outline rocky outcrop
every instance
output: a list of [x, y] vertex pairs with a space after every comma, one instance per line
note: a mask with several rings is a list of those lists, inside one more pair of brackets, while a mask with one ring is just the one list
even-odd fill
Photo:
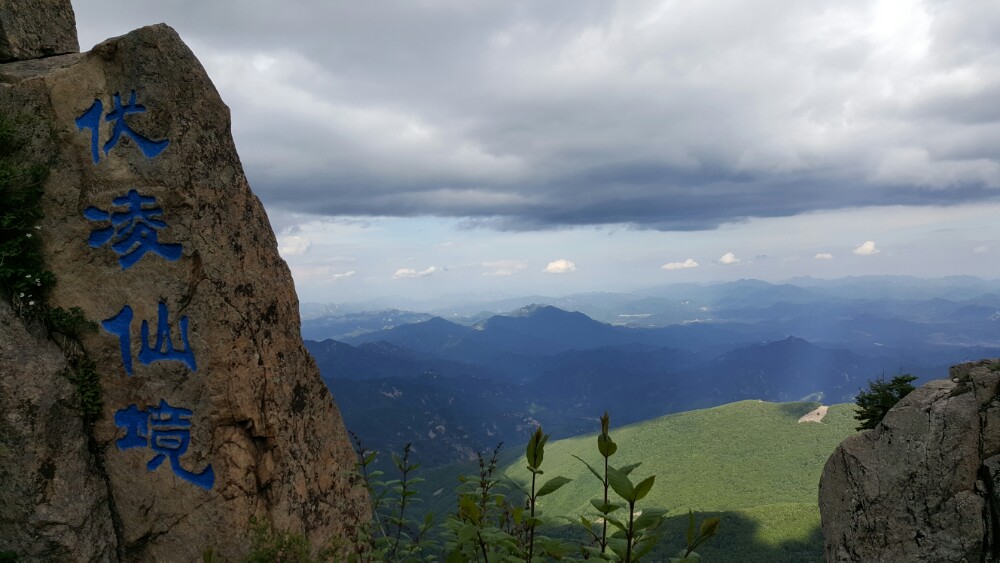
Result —
[[73, 414], [72, 390], [62, 375], [58, 349], [32, 335], [0, 303], [0, 398], [7, 455], [0, 459], [0, 475], [13, 475], [21, 485], [2, 488], [0, 524], [17, 521], [17, 527], [0, 529], [0, 549], [57, 560], [195, 560], [207, 546], [229, 559], [241, 556], [249, 547], [250, 517], [264, 518], [279, 528], [304, 534], [315, 546], [343, 537], [349, 544], [359, 522], [368, 520], [367, 496], [350, 475], [355, 459], [337, 409], [300, 339], [297, 297], [261, 203], [250, 191], [231, 137], [229, 113], [199, 62], [170, 27], [156, 24], [104, 42], [89, 52], [0, 65], [0, 113], [17, 116], [30, 135], [24, 152], [51, 167], [44, 189], [42, 230], [47, 265], [59, 279], [50, 301], [54, 306], [79, 307], [102, 328], [82, 338], [83, 349], [97, 362], [104, 390], [103, 411], [89, 435]]
[[61, 350], [43, 335], [31, 333], [5, 300], [0, 297], [0, 551], [14, 551], [27, 561], [47, 561], [67, 559], [69, 554], [82, 561], [110, 560], [116, 557], [117, 546], [108, 498], [108, 490], [89, 448], [88, 434], [75, 403], [75, 390], [65, 375], [68, 365]]
[[79, 52], [79, 46], [75, 24], [75, 18], [70, 0], [0, 0], [0, 62], [8, 61], [34, 59], [42, 57]]
[[1000, 363], [994, 360], [953, 366], [949, 380], [931, 381], [909, 394], [887, 413], [881, 424], [844, 440], [826, 463], [820, 483], [819, 498], [827, 561], [995, 561], [999, 555], [1000, 491]]

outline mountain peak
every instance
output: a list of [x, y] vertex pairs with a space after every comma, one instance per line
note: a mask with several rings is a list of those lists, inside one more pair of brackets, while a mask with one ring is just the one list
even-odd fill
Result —
[[538, 303], [533, 303], [520, 308], [505, 316], [516, 317], [531, 317], [547, 311], [560, 311], [562, 310], [548, 304]]

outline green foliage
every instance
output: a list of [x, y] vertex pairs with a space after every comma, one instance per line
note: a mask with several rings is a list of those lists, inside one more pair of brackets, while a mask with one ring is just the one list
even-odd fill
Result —
[[860, 422], [856, 430], [873, 429], [880, 423], [888, 411], [915, 388], [911, 383], [918, 378], [908, 374], [896, 375], [890, 382], [884, 381], [883, 376], [869, 383], [869, 391], [860, 391], [856, 398], [858, 410], [854, 418]]
[[538, 478], [545, 473], [541, 468], [544, 457], [544, 447], [549, 437], [539, 427], [532, 435], [526, 447], [525, 460], [532, 477], [531, 489], [521, 490], [525, 502], [512, 503], [504, 493], [510, 486], [497, 478], [497, 469], [502, 443], [496, 447], [489, 458], [479, 455], [479, 470], [477, 475], [460, 478], [458, 511], [444, 523], [446, 561], [546, 561], [565, 558], [573, 551], [572, 547], [558, 539], [537, 535], [537, 529], [550, 522], [538, 512], [538, 498], [554, 493], [569, 481], [563, 477], [554, 477], [539, 486]]
[[478, 474], [471, 476], [463, 476], [459, 478], [461, 484], [458, 490], [458, 510], [443, 523], [446, 561], [479, 561], [481, 554], [484, 561], [525, 560], [526, 553], [523, 547], [526, 543], [528, 534], [524, 507], [511, 504], [504, 493], [508, 487], [497, 478], [497, 463], [502, 447], [502, 442], [494, 449], [489, 457], [478, 454]]
[[8, 297], [15, 311], [25, 320], [42, 320], [50, 333], [62, 335], [62, 339], [58, 341], [70, 365], [68, 377], [77, 388], [84, 420], [90, 424], [100, 415], [102, 406], [100, 378], [96, 371], [95, 363], [88, 358], [78, 342], [84, 333], [97, 331], [96, 323], [89, 321], [78, 306], [67, 310], [59, 307], [51, 308], [46, 301], [56, 281], [54, 275], [45, 268], [39, 222], [42, 217], [41, 200], [46, 169], [39, 166], [25, 166], [14, 158], [20, 146], [22, 124], [17, 123], [8, 117], [0, 114], [0, 293]]
[[363, 554], [350, 554], [349, 561], [373, 560], [384, 561], [433, 561], [423, 553], [432, 551], [438, 545], [428, 536], [434, 522], [432, 513], [427, 513], [421, 522], [412, 521], [406, 509], [420, 501], [414, 488], [424, 480], [413, 476], [419, 465], [410, 462], [411, 444], [406, 444], [402, 457], [392, 454], [393, 465], [402, 478], [388, 481], [379, 480], [383, 472], [370, 470], [376, 459], [378, 452], [367, 450], [358, 436], [350, 432], [358, 459], [355, 472], [363, 486], [369, 494], [372, 510], [372, 521], [362, 526], [358, 539], [365, 549]]
[[[590, 500], [600, 519], [581, 516], [579, 520], [590, 539], [564, 531], [555, 521], [568, 519], [543, 515], [539, 500], [553, 496], [574, 480], [561, 476], [545, 478], [546, 447], [550, 437], [538, 426], [525, 446], [524, 467], [531, 479], [522, 486], [506, 478], [499, 470], [502, 443], [488, 455], [478, 454], [478, 472], [459, 477], [457, 509], [437, 528], [433, 529], [433, 515], [428, 512], [415, 535], [412, 522], [405, 516], [407, 507], [418, 500], [409, 485], [420, 481], [408, 476], [417, 466], [409, 463], [409, 448], [404, 449], [403, 457], [393, 456], [394, 464], [403, 478], [392, 481], [377, 481], [382, 473], [368, 470], [378, 454], [366, 450], [357, 436], [352, 434], [359, 459], [357, 473], [368, 489], [373, 503], [373, 520], [361, 533], [362, 553], [349, 556], [350, 561], [434, 561], [465, 562], [578, 560], [579, 556], [613, 561], [636, 562], [648, 557], [661, 536], [660, 529], [666, 518], [667, 510], [651, 508], [639, 510], [637, 504], [647, 498], [653, 489], [655, 476], [633, 480], [632, 473], [640, 464], [634, 463], [615, 468], [605, 462], [619, 450], [608, 433], [609, 417], [605, 412], [597, 447], [606, 465], [603, 474], [578, 457], [602, 484], [603, 498]], [[689, 533], [686, 549], [678, 555], [689, 558], [699, 557], [693, 550], [717, 533], [719, 518], [704, 520], [700, 534]], [[435, 532], [440, 534], [442, 544], [426, 539]], [[543, 528], [556, 532], [555, 536], [543, 536], [537, 532]], [[629, 511], [627, 517], [615, 518], [622, 509]], [[620, 497], [609, 503], [609, 491]]]
[[26, 166], [16, 161], [13, 156], [19, 145], [18, 126], [7, 116], [0, 116], [0, 291], [8, 296], [17, 312], [26, 319], [40, 316], [45, 312], [44, 302], [55, 281], [53, 274], [46, 270], [41, 249], [38, 221], [42, 218], [41, 204], [42, 182], [45, 176], [45, 169], [35, 166]]
[[[594, 559], [622, 561], [611, 545], [602, 555], [595, 537], [602, 535], [602, 508], [627, 529], [627, 498], [636, 498], [633, 519], [634, 539], [649, 530], [649, 520], [663, 520], [650, 534], [661, 538], [648, 553], [635, 540], [632, 555], [644, 561], [695, 560], [789, 562], [822, 561], [822, 542], [815, 488], [824, 463], [838, 443], [853, 432], [854, 405], [832, 405], [821, 423], [797, 423], [798, 416], [819, 406], [815, 403], [778, 404], [758, 401], [744, 401], [719, 407], [671, 415], [616, 429], [613, 441], [605, 418], [601, 433], [554, 441], [533, 431], [536, 477], [536, 509], [534, 561]], [[361, 552], [332, 559], [336, 561], [483, 561], [525, 561], [528, 557], [531, 481], [527, 446], [519, 456], [497, 450], [478, 457], [478, 470], [460, 479], [458, 466], [419, 471], [424, 476], [440, 476], [424, 484], [408, 476], [404, 479], [422, 492], [408, 497], [403, 519], [398, 517], [403, 478], [389, 482], [371, 470], [378, 454], [364, 449], [356, 438], [359, 477], [367, 472], [369, 490], [380, 505], [370, 524], [361, 530]], [[599, 462], [609, 460], [628, 480], [617, 483], [627, 497], [619, 496], [608, 482], [608, 502], [618, 506], [616, 513], [604, 507], [604, 471]], [[404, 526], [395, 558], [389, 558], [384, 550], [396, 536], [393, 518], [408, 520], [419, 545], [408, 548], [409, 534]], [[448, 516], [441, 522], [416, 510], [419, 495], [437, 503], [434, 511]], [[567, 480], [553, 493], [538, 497], [550, 474], [563, 475]], [[443, 491], [441, 484], [459, 479], [457, 502]], [[412, 466], [404, 450], [394, 471]], [[643, 467], [660, 469], [654, 479], [639, 473]], [[725, 534], [713, 536], [718, 529], [715, 518], [725, 520]], [[582, 464], [582, 459], [593, 455], [595, 441], [601, 457]], [[610, 522], [607, 526], [610, 537], [621, 530]], [[617, 540], [619, 550], [627, 548], [623, 533]], [[596, 490], [589, 473], [602, 484]], [[653, 507], [680, 507], [667, 512]], [[697, 513], [692, 534], [692, 510]]]
[[244, 562], [249, 563], [310, 563], [315, 560], [312, 556], [310, 544], [303, 535], [285, 531], [276, 530], [266, 521], [252, 517], [250, 521], [251, 525], [251, 548]]
[[79, 307], [73, 307], [68, 310], [58, 307], [47, 309], [46, 320], [46, 324], [51, 332], [58, 333], [70, 338], [79, 340], [84, 334], [96, 332], [98, 328], [97, 323], [88, 319]]
[[689, 521], [686, 536], [687, 545], [686, 549], [682, 549], [676, 556], [670, 559], [671, 563], [687, 563], [701, 560], [701, 556], [695, 552], [695, 549], [708, 540], [716, 535], [721, 519], [717, 517], [705, 519], [702, 523], [696, 536], [695, 533], [695, 518], [693, 512], [689, 510]]
[[[637, 510], [637, 502], [648, 497], [656, 479], [652, 475], [635, 483], [630, 476], [641, 463], [635, 463], [615, 468], [609, 464], [610, 458], [618, 451], [618, 447], [609, 434], [610, 418], [606, 411], [601, 418], [601, 431], [597, 437], [597, 449], [603, 460], [603, 474], [575, 453], [571, 455], [583, 464], [598, 480], [602, 486], [603, 497], [591, 499], [591, 506], [597, 510], [598, 519], [594, 521], [585, 515], [579, 520], [593, 545], [581, 548], [585, 556], [629, 562], [638, 561], [652, 552], [662, 535], [660, 529], [666, 519], [667, 511], [663, 509], [653, 509]], [[695, 538], [691, 529], [688, 534], [688, 549], [681, 552], [682, 559], [689, 557], [700, 557], [693, 549], [714, 535], [718, 527], [719, 519], [715, 518], [703, 522], [704, 533]], [[609, 489], [619, 497], [622, 502], [610, 502]], [[627, 518], [620, 518], [617, 514], [620, 509], [626, 509]], [[609, 522], [615, 529], [609, 537], [607, 533]], [[600, 523], [600, 534], [595, 527]]]
[[102, 397], [103, 393], [99, 375], [97, 371], [95, 362], [86, 355], [80, 355], [70, 360], [70, 373], [67, 378], [75, 385], [80, 402], [80, 406], [85, 422], [92, 423], [100, 416], [103, 405]]
[[[822, 537], [818, 531], [820, 522], [815, 490], [824, 465], [836, 446], [854, 431], [854, 404], [832, 405], [821, 423], [797, 423], [799, 416], [820, 406], [816, 403], [781, 404], [752, 400], [661, 417], [617, 428], [613, 436], [617, 451], [609, 460], [619, 469], [641, 462], [635, 474], [643, 470], [656, 475], [655, 485], [639, 505], [668, 508], [667, 520], [660, 530], [662, 538], [645, 560], [666, 561], [684, 546], [690, 508], [700, 520], [711, 517], [722, 517], [725, 532], [695, 549], [706, 560], [737, 561], [797, 562], [822, 560]], [[545, 511], [557, 515], [587, 514], [598, 536], [602, 525], [590, 515], [597, 509], [591, 501], [595, 497], [603, 498], [603, 486], [597, 490], [594, 472], [578, 460], [584, 459], [603, 476], [602, 457], [594, 457], [598, 433], [547, 442], [545, 452], [546, 471], [574, 479], [556, 494], [546, 498]], [[502, 466], [502, 472], [517, 482], [527, 484], [531, 476], [522, 465], [511, 460]], [[578, 516], [572, 529], [546, 531], [554, 535], [564, 535], [570, 531], [584, 533]], [[612, 490], [610, 502], [623, 503]]]
[[17, 553], [12, 551], [0, 551], [0, 563], [16, 563], [19, 561], [19, 557]]
[[[531, 486], [528, 498], [529, 517], [526, 521], [527, 533], [527, 561], [534, 561], [536, 539], [535, 535], [536, 529], [544, 520], [536, 516], [536, 511], [538, 498], [553, 493], [571, 480], [560, 476], [550, 479], [539, 488], [537, 488], [537, 478], [544, 473], [541, 467], [544, 456], [544, 447], [550, 436], [543, 433], [540, 425], [530, 438], [526, 448], [527, 469], [532, 473]], [[540, 542], [541, 552], [552, 557], [565, 554], [566, 548], [558, 542], [546, 538]]]

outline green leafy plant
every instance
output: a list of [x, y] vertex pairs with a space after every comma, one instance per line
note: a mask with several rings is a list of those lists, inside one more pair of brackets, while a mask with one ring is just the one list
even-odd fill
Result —
[[292, 532], [274, 529], [267, 521], [251, 517], [251, 545], [249, 553], [245, 559], [246, 563], [272, 563], [276, 562], [305, 563], [312, 561], [310, 545], [304, 536]]
[[614, 492], [626, 502], [628, 521], [623, 522], [609, 515], [605, 519], [617, 529], [608, 540], [608, 545], [622, 561], [627, 563], [638, 560], [652, 550], [659, 539], [658, 529], [665, 519], [666, 510], [660, 509], [647, 509], [637, 513], [636, 504], [648, 494], [654, 484], [655, 476], [650, 476], [635, 484], [628, 475], [640, 464], [635, 464], [619, 469], [609, 466], [607, 475], [609, 484]]
[[41, 227], [37, 224], [41, 217], [42, 182], [46, 175], [45, 169], [39, 166], [26, 166], [14, 160], [13, 155], [19, 147], [20, 134], [16, 125], [8, 116], [0, 116], [0, 291], [8, 297], [19, 315], [27, 319], [41, 316], [45, 310], [45, 300], [55, 281], [54, 275], [45, 268], [39, 233]]
[[434, 522], [434, 515], [428, 512], [419, 524], [409, 518], [407, 511], [412, 505], [420, 501], [414, 487], [424, 480], [413, 476], [420, 464], [410, 463], [411, 444], [406, 444], [402, 457], [392, 453], [394, 467], [402, 476], [398, 479], [384, 481], [378, 480], [384, 472], [368, 470], [376, 460], [378, 452], [367, 450], [358, 436], [350, 432], [358, 460], [355, 472], [369, 495], [372, 509], [372, 521], [361, 528], [359, 538], [367, 551], [363, 554], [352, 554], [348, 560], [359, 561], [365, 557], [372, 560], [389, 561], [419, 561], [434, 560], [424, 553], [433, 551], [437, 544], [428, 537]]
[[522, 546], [526, 537], [526, 525], [524, 521], [524, 507], [514, 507], [502, 492], [507, 489], [507, 485], [499, 480], [496, 475], [498, 459], [502, 448], [502, 442], [494, 449], [489, 457], [477, 452], [478, 472], [475, 476], [463, 476], [459, 478], [461, 484], [458, 491], [458, 510], [444, 522], [446, 560], [450, 562], [469, 561], [479, 561], [480, 554], [484, 562], [511, 559], [524, 559], [525, 555]]
[[911, 383], [918, 378], [908, 374], [902, 374], [894, 377], [891, 381], [887, 382], [881, 377], [874, 381], [869, 381], [869, 391], [860, 391], [856, 398], [858, 408], [855, 418], [860, 423], [856, 430], [874, 429], [882, 420], [888, 411], [915, 388]]
[[[542, 515], [538, 501], [560, 489], [571, 480], [561, 476], [544, 479], [545, 447], [550, 437], [538, 426], [530, 436], [524, 457], [530, 477], [523, 485], [505, 478], [498, 469], [502, 443], [490, 452], [477, 454], [478, 466], [476, 474], [459, 477], [457, 509], [441, 524], [435, 527], [432, 514], [427, 514], [419, 526], [408, 517], [408, 508], [419, 501], [413, 486], [423, 480], [411, 476], [420, 465], [410, 462], [411, 448], [405, 447], [402, 456], [393, 455], [393, 465], [402, 478], [386, 481], [381, 481], [382, 471], [371, 471], [378, 454], [365, 448], [357, 436], [351, 432], [358, 458], [356, 474], [368, 490], [372, 501], [372, 522], [363, 528], [359, 538], [360, 552], [349, 555], [348, 561], [427, 561], [468, 562], [579, 560], [573, 555], [611, 561], [636, 562], [648, 557], [660, 538], [667, 511], [654, 508], [639, 509], [638, 505], [653, 489], [655, 475], [633, 482], [631, 475], [639, 463], [615, 468], [608, 461], [619, 450], [609, 433], [610, 415], [603, 413], [597, 448], [605, 463], [602, 472], [578, 457], [602, 484], [602, 497], [591, 501], [601, 518], [595, 521], [585, 516], [580, 520], [590, 536], [591, 546], [540, 535], [540, 529], [552, 523], [554, 518]], [[693, 511], [689, 512], [687, 543], [671, 561], [688, 562], [700, 559], [696, 549], [717, 533], [719, 518], [708, 518], [696, 531]], [[616, 517], [619, 510], [628, 510], [628, 517]]]
[[224, 563], [224, 559], [220, 554], [216, 553], [214, 547], [208, 547], [202, 551], [202, 563]]
[[58, 307], [48, 308], [46, 315], [46, 324], [51, 332], [58, 333], [70, 338], [79, 340], [84, 334], [96, 332], [98, 328], [97, 323], [86, 318], [84, 312], [78, 307], [72, 307], [68, 310]]
[[597, 439], [598, 450], [603, 459], [603, 473], [599, 472], [583, 459], [574, 454], [575, 458], [582, 462], [594, 475], [601, 482], [603, 490], [603, 499], [591, 499], [592, 504], [601, 516], [599, 522], [601, 526], [601, 532], [599, 536], [594, 529], [594, 523], [586, 516], [581, 516], [581, 522], [585, 530], [597, 545], [597, 549], [593, 548], [585, 548], [590, 554], [603, 556], [607, 549], [607, 519], [610, 513], [618, 509], [621, 505], [609, 503], [609, 496], [610, 485], [608, 480], [609, 458], [617, 452], [617, 446], [610, 437], [609, 432], [610, 417], [606, 410], [600, 419], [601, 425], [601, 432]]
[[695, 551], [695, 549], [709, 539], [716, 535], [720, 523], [720, 519], [716, 517], [707, 519], [702, 522], [697, 535], [694, 534], [696, 530], [694, 512], [689, 510], [689, 522], [686, 535], [687, 547], [683, 549], [674, 557], [670, 559], [670, 563], [688, 563], [700, 561], [700, 556]]
[[498, 445], [489, 458], [479, 455], [479, 475], [461, 478], [458, 511], [445, 522], [447, 561], [546, 561], [566, 558], [573, 550], [569, 545], [557, 539], [538, 535], [537, 529], [548, 522], [539, 512], [538, 499], [553, 493], [570, 481], [563, 477], [554, 477], [539, 486], [539, 477], [545, 473], [541, 468], [544, 457], [544, 447], [549, 437], [539, 427], [532, 435], [526, 447], [525, 457], [528, 469], [532, 476], [530, 487], [519, 491], [525, 496], [523, 504], [511, 502], [503, 492], [511, 486], [497, 477], [497, 462], [502, 445]]
[[70, 372], [67, 378], [75, 385], [80, 402], [80, 407], [86, 423], [91, 424], [99, 418], [103, 408], [103, 392], [100, 380], [100, 376], [97, 371], [95, 362], [84, 354], [70, 360]]
[[[560, 476], [553, 477], [547, 481], [540, 487], [536, 487], [538, 477], [544, 473], [541, 467], [544, 457], [544, 447], [550, 436], [543, 433], [540, 425], [533, 434], [526, 447], [527, 468], [531, 473], [531, 487], [528, 496], [528, 505], [530, 512], [527, 522], [528, 542], [528, 561], [533, 561], [535, 542], [535, 531], [541, 520], [535, 516], [538, 498], [551, 494], [569, 482], [568, 478]], [[545, 541], [546, 553], [553, 555], [552, 550], [562, 552], [561, 546], [557, 543]]]
[[54, 274], [46, 269], [41, 241], [41, 227], [37, 224], [42, 218], [41, 200], [43, 195], [43, 181], [48, 171], [43, 166], [27, 166], [17, 161], [14, 156], [20, 147], [23, 126], [7, 116], [0, 115], [0, 293], [9, 299], [16, 313], [27, 321], [43, 321], [51, 336], [60, 335], [56, 339], [70, 366], [66, 375], [77, 388], [84, 419], [89, 425], [100, 416], [102, 406], [100, 378], [96, 371], [95, 363], [88, 358], [79, 341], [84, 333], [97, 331], [97, 324], [87, 319], [79, 306], [68, 309], [48, 306], [48, 297], [56, 281]]
[[[638, 561], [651, 552], [662, 536], [659, 531], [666, 518], [666, 510], [652, 507], [638, 512], [636, 504], [648, 495], [655, 483], [655, 476], [650, 476], [635, 484], [629, 476], [641, 464], [637, 463], [617, 468], [610, 465], [609, 460], [619, 449], [609, 434], [610, 418], [606, 411], [600, 419], [601, 431], [597, 439], [598, 451], [603, 460], [603, 472], [599, 471], [586, 461], [575, 455], [602, 484], [603, 497], [590, 500], [600, 516], [596, 523], [585, 515], [580, 517], [580, 522], [594, 545], [582, 547], [584, 555], [627, 562]], [[693, 550], [716, 534], [719, 523], [719, 518], [712, 518], [703, 522], [700, 534], [695, 538], [693, 513], [689, 511], [691, 522], [687, 536], [687, 549], [680, 551], [678, 561], [687, 561], [701, 557]], [[622, 507], [627, 510], [628, 517], [627, 522], [614, 516]], [[612, 502], [609, 497], [609, 489], [615, 493], [623, 502]], [[607, 533], [609, 522], [615, 529], [609, 538]], [[595, 528], [595, 524], [600, 524], [600, 533]]]

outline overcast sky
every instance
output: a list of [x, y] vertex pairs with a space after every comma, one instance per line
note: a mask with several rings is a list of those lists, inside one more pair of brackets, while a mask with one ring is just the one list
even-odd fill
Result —
[[164, 22], [176, 28], [204, 65], [232, 111], [234, 136], [252, 186], [264, 202], [303, 301], [335, 302], [387, 296], [429, 296], [457, 292], [562, 294], [590, 290], [619, 290], [671, 282], [892, 273], [934, 277], [955, 273], [997, 278], [1000, 242], [1000, 13], [995, 0], [923, 1], [786, 0], [610, 1], [424, 0], [412, 2], [293, 0], [74, 0], [82, 49], [145, 24]]

